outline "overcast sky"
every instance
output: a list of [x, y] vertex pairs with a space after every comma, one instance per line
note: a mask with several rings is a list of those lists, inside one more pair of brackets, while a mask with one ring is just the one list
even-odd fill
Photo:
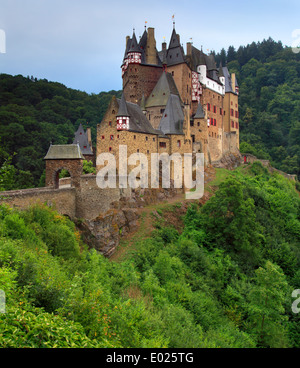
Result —
[[[68, 87], [92, 93], [98, 93], [102, 91], [117, 90], [122, 88], [120, 68], [124, 54], [126, 36], [131, 35], [134, 27], [138, 38], [142, 34], [147, 20], [147, 27], [154, 27], [157, 45], [159, 51], [164, 38], [169, 43], [173, 26], [172, 16], [175, 16], [176, 30], [180, 35], [184, 47], [192, 39], [194, 47], [218, 51], [223, 47], [227, 50], [230, 45], [237, 47], [272, 37], [276, 41], [281, 41], [290, 47], [295, 40], [291, 33], [300, 28], [300, 0], [254, 0], [250, 1], [236, 0], [195, 1], [159, 0], [146, 1], [94, 0], [0, 0], [0, 73], [27, 75], [62, 83]], [[3, 34], [6, 39], [5, 53], [3, 53]]]

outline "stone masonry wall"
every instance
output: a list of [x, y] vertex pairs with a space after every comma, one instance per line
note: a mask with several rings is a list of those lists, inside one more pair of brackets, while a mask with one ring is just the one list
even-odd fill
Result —
[[0, 204], [5, 203], [12, 207], [20, 209], [25, 209], [29, 207], [34, 204], [39, 203], [46, 204], [49, 206], [53, 206], [60, 214], [69, 216], [72, 219], [76, 217], [76, 189], [74, 188], [53, 189], [49, 188], [37, 188], [35, 189], [28, 189], [4, 192], [0, 192]]

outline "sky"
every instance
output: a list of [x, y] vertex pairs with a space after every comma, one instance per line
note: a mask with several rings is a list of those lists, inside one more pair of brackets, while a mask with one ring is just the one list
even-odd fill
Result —
[[276, 41], [282, 41], [283, 45], [290, 46], [300, 37], [300, 0], [257, 0], [247, 1], [239, 0], [189, 1], [165, 0], [140, 1], [102, 0], [0, 0], [0, 73], [28, 76], [61, 83], [70, 88], [97, 94], [103, 91], [118, 90], [122, 89], [121, 66], [125, 49], [125, 40], [127, 35], [132, 36], [134, 28], [137, 38], [142, 35], [146, 26], [155, 28], [156, 45], [159, 51], [164, 38], [168, 44], [173, 28], [173, 15], [176, 29], [185, 50], [186, 43], [192, 41], [194, 46], [204, 51], [213, 50], [217, 52], [232, 45], [236, 48], [271, 37]]

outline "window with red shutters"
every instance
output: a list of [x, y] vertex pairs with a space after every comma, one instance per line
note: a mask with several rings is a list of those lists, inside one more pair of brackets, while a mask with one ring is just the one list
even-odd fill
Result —
[[207, 106], [207, 110], [210, 111], [210, 103], [208, 103]]

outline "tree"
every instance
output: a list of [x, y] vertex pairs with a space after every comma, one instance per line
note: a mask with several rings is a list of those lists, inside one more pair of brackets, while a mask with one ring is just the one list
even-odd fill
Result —
[[284, 347], [288, 347], [287, 331], [283, 324], [287, 319], [284, 315], [285, 310], [284, 307], [285, 297], [287, 292], [288, 286], [285, 276], [279, 266], [267, 261], [264, 268], [260, 266], [255, 273], [255, 283], [250, 292], [248, 297], [249, 333], [255, 336], [259, 346], [275, 348]]

